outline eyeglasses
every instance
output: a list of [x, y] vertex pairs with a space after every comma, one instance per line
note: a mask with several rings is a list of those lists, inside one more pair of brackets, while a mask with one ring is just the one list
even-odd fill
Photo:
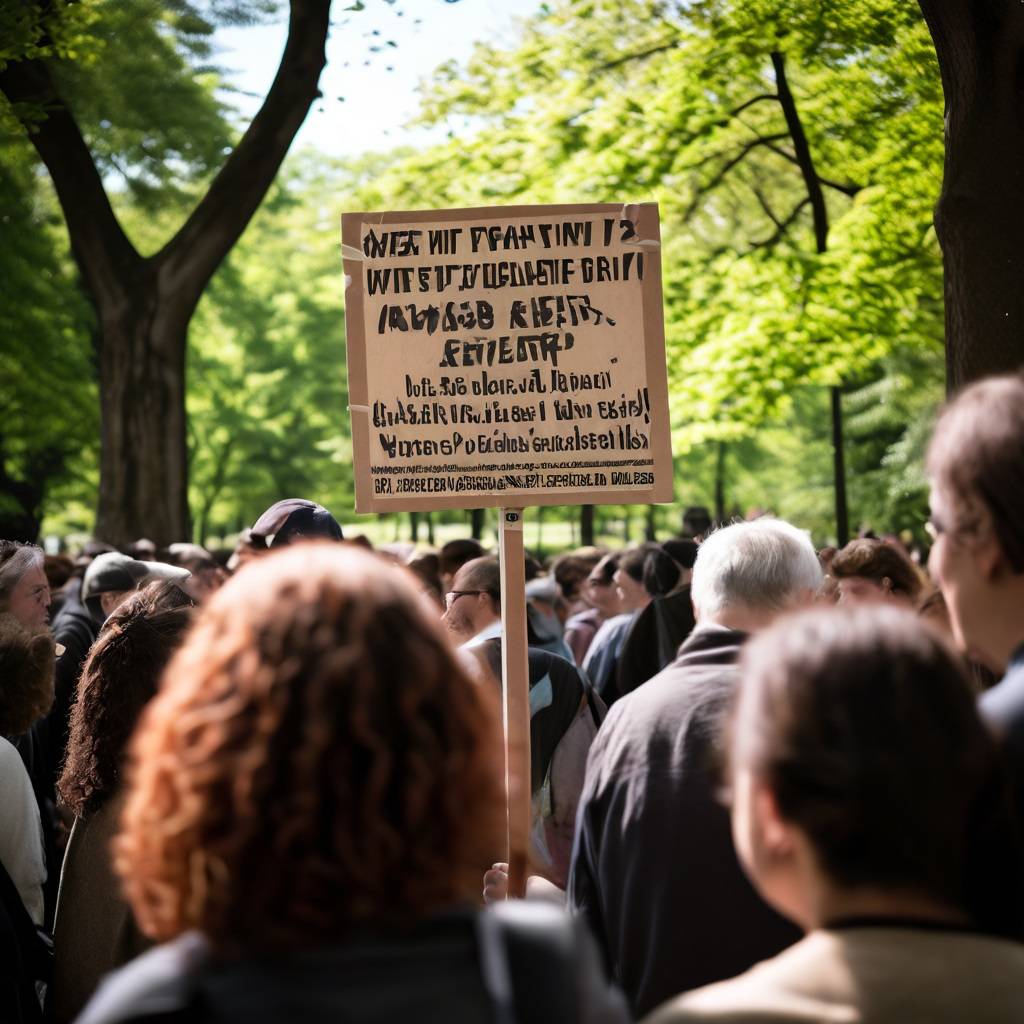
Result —
[[450, 609], [457, 599], [463, 596], [469, 596], [478, 595], [485, 592], [480, 590], [462, 590], [460, 591], [451, 591], [446, 593], [445, 598], [445, 603], [446, 609]]

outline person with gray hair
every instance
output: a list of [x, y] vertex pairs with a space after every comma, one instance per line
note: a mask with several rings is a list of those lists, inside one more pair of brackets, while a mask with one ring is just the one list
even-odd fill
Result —
[[51, 601], [50, 588], [44, 570], [44, 552], [37, 545], [0, 539], [0, 613], [12, 614], [26, 629], [37, 631], [45, 628], [48, 620], [48, 611]]
[[742, 871], [733, 848], [728, 814], [716, 797], [723, 722], [738, 679], [737, 658], [748, 635], [769, 625], [782, 612], [814, 600], [823, 577], [809, 535], [782, 520], [764, 518], [725, 527], [709, 535], [701, 544], [693, 570], [692, 597], [697, 625], [670, 666], [613, 705], [591, 748], [579, 810], [568, 894], [571, 907], [586, 918], [605, 956], [608, 973], [624, 990], [637, 1018], [677, 993], [737, 974], [798, 940], [800, 932], [759, 898]]

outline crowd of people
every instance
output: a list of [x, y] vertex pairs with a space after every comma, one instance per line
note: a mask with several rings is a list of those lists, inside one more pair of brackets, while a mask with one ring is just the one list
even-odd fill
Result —
[[973, 1022], [1007, 1024], [1024, 1016], [1024, 376], [977, 382], [951, 401], [938, 420], [928, 453], [931, 550], [923, 564], [893, 538], [861, 537], [840, 549], [816, 550], [801, 525], [764, 515], [618, 551], [582, 549], [527, 567], [531, 821], [526, 899], [509, 899], [508, 819], [500, 705], [503, 632], [500, 561], [468, 537], [427, 552], [346, 540], [335, 515], [311, 500], [284, 499], [257, 519], [224, 562], [197, 545], [138, 542], [122, 552], [96, 540], [72, 558], [47, 556], [34, 544], [0, 540], [0, 1020], [7, 1022], [385, 1022], [418, 1017], [468, 1024], [527, 1022]]

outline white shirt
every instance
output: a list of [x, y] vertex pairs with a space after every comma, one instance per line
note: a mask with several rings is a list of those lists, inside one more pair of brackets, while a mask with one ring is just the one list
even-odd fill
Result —
[[503, 636], [503, 624], [501, 620], [497, 620], [479, 632], [473, 637], [462, 645], [463, 648], [470, 649], [479, 646], [489, 640]]
[[0, 860], [18, 891], [27, 912], [37, 926], [41, 926], [44, 919], [43, 885], [47, 876], [44, 854], [42, 829], [39, 811], [29, 776], [19, 753], [9, 741], [0, 736], [0, 822]]

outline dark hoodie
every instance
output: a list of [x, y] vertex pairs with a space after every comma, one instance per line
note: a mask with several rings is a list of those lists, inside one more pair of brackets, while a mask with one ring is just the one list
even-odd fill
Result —
[[722, 726], [738, 677], [737, 660], [745, 635], [713, 625], [695, 628], [670, 667], [613, 705], [592, 746], [580, 805], [569, 890], [570, 906], [588, 920], [613, 978], [622, 986], [638, 1019], [678, 992], [737, 975], [760, 960], [773, 956], [800, 937], [799, 932], [762, 902], [741, 870], [732, 843], [728, 812], [716, 798]]

